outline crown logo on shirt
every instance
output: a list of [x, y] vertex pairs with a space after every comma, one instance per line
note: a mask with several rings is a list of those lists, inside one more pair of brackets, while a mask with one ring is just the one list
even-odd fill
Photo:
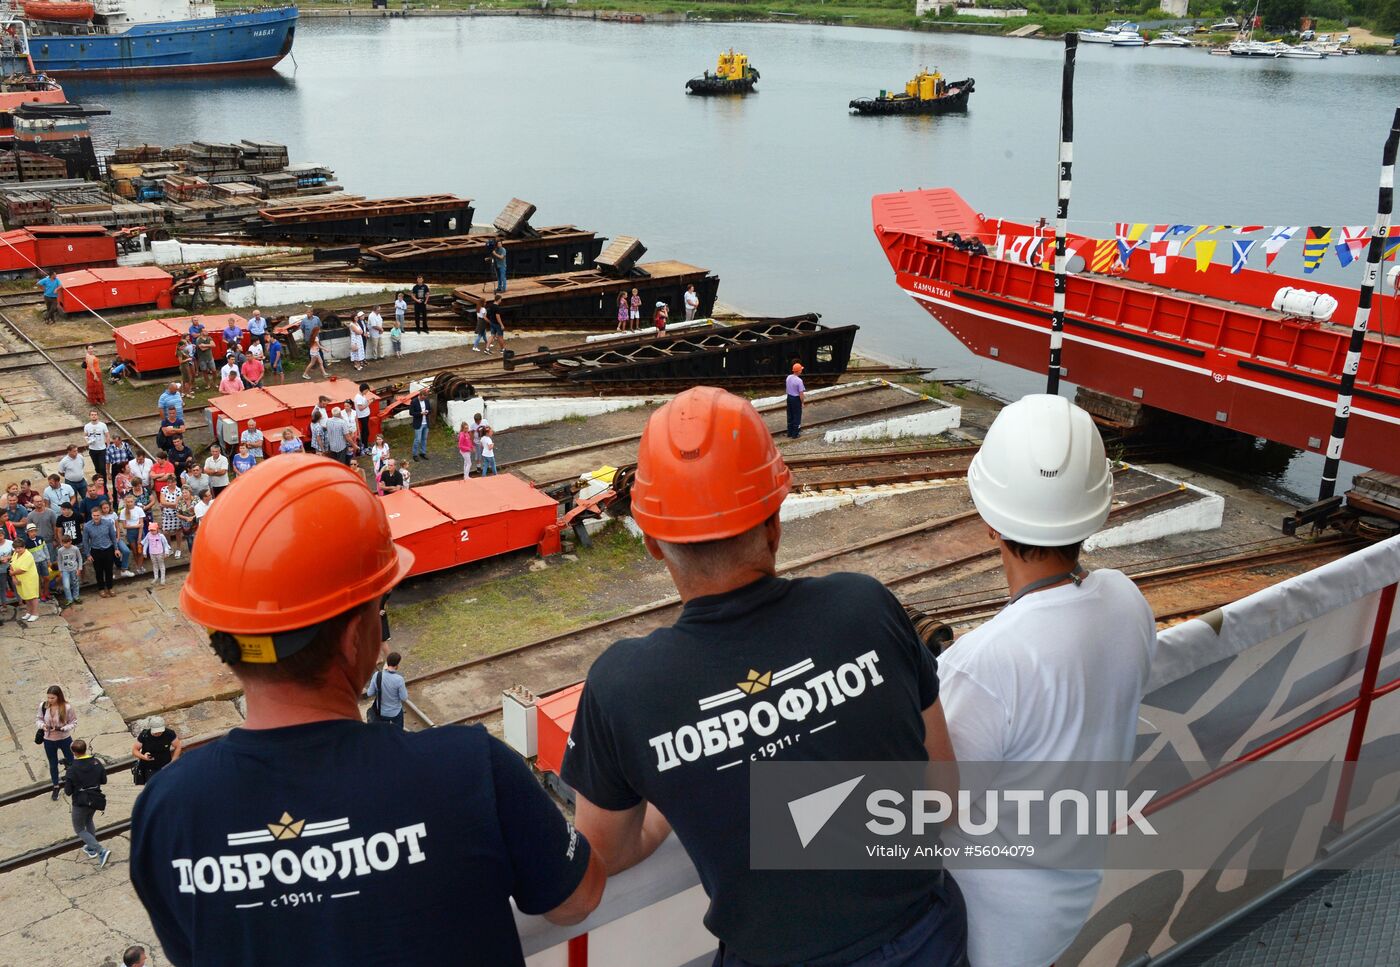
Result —
[[275, 840], [282, 840], [298, 838], [302, 832], [305, 820], [293, 820], [290, 814], [284, 810], [279, 822], [266, 824], [268, 829]]
[[745, 681], [737, 683], [737, 687], [746, 694], [751, 695], [771, 687], [773, 674], [771, 670], [761, 674], [750, 668]]

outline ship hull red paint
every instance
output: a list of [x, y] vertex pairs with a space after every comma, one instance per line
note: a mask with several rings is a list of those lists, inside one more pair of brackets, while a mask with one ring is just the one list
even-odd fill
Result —
[[61, 70], [51, 71], [55, 76], [93, 78], [121, 78], [203, 74], [228, 74], [270, 69], [282, 60], [285, 54], [257, 60], [169, 67], [141, 68]]
[[[1350, 329], [1301, 323], [1247, 304], [1232, 305], [1217, 301], [1224, 292], [1266, 305], [1279, 286], [1296, 285], [1335, 295], [1342, 304], [1336, 319], [1349, 321], [1357, 300], [1356, 292], [1252, 270], [1245, 279], [1224, 272], [1196, 273], [1193, 259], [1179, 258], [1165, 276], [1152, 276], [1146, 253], [1135, 253], [1127, 272], [1118, 276], [1082, 275], [1069, 278], [1063, 364], [1067, 381], [1174, 413], [1314, 452], [1323, 452], [1330, 433], [1339, 379]], [[1031, 234], [1033, 229], [980, 217], [947, 189], [876, 197], [875, 229], [896, 271], [897, 284], [975, 354], [1037, 373], [1047, 370], [1053, 275], [1045, 268], [962, 252], [934, 237], [935, 229], [967, 235], [1006, 234]], [[1400, 342], [1384, 343], [1374, 334], [1365, 345], [1344, 455], [1348, 461], [1400, 474]], [[1380, 317], [1400, 320], [1400, 299], [1386, 295]], [[1217, 297], [1205, 300], [1182, 289], [1188, 284]], [[1143, 285], [1148, 278], [1166, 279], [1177, 288]]]

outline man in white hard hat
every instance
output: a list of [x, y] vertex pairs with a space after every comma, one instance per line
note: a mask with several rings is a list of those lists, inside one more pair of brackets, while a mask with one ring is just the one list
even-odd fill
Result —
[[[1035, 763], [1123, 763], [1123, 773], [1133, 754], [1139, 707], [1156, 644], [1153, 611], [1130, 579], [1114, 569], [1087, 572], [1079, 562], [1081, 544], [1104, 525], [1112, 500], [1113, 475], [1099, 432], [1086, 412], [1057, 396], [1033, 395], [1007, 406], [995, 420], [967, 475], [972, 499], [1000, 552], [1010, 597], [1000, 614], [964, 636], [939, 657], [940, 675], [949, 730], [959, 762], [1024, 763], [1027, 775]], [[1047, 967], [1063, 954], [1088, 918], [1102, 879], [1102, 870], [1046, 868], [956, 870], [968, 905], [970, 963], [1014, 967]], [[1009, 801], [999, 814], [997, 830], [1015, 830], [1015, 811]]]

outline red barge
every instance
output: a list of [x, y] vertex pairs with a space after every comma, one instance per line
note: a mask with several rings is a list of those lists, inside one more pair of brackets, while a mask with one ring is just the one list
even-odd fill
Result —
[[[1193, 257], [1168, 257], [1166, 272], [1156, 275], [1145, 245], [1108, 273], [1081, 271], [1067, 278], [1062, 376], [1068, 382], [1127, 400], [1317, 453], [1326, 451], [1358, 290], [1246, 268], [1233, 275], [1228, 265], [1213, 263], [1200, 273]], [[1044, 236], [1043, 246], [1053, 246], [1053, 229], [988, 217], [975, 211], [951, 188], [880, 194], [872, 202], [874, 231], [896, 274], [897, 284], [975, 354], [1042, 374], [1047, 366], [1054, 273], [1046, 267], [963, 250], [944, 236], [978, 239], [991, 251], [999, 235], [1009, 243], [1027, 236]], [[1376, 297], [1361, 361], [1344, 458], [1352, 463], [1400, 474], [1400, 331], [1387, 338], [1383, 325], [1400, 330], [1400, 298], [1392, 292]], [[1337, 299], [1332, 322], [1319, 323], [1285, 316], [1269, 308], [1283, 287], [1302, 288]], [[1070, 233], [1066, 248], [1089, 259], [1098, 240]]]

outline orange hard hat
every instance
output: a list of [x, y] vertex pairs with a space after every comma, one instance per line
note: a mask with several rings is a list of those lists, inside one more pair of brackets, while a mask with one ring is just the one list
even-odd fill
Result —
[[805, 370], [801, 362], [794, 362], [792, 368], [792, 372], [799, 374]]
[[643, 532], [654, 539], [671, 543], [693, 543], [733, 537], [758, 525], [778, 511], [791, 486], [791, 474], [778, 453], [770, 431], [750, 402], [721, 389], [701, 386], [683, 392], [652, 414], [643, 432], [631, 494], [632, 516]]
[[388, 592], [409, 571], [414, 555], [393, 543], [383, 505], [354, 470], [325, 457], [289, 455], [268, 460], [240, 477], [215, 500], [201, 525], [188, 576], [180, 595], [181, 608], [194, 623], [238, 637], [245, 661], [273, 662], [306, 645], [311, 635], [286, 636], [282, 634], [310, 628]]

